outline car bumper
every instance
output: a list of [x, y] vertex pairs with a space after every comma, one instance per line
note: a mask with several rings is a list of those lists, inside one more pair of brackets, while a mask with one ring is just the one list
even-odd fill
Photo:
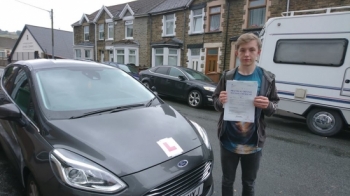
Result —
[[204, 104], [209, 106], [213, 106], [213, 101], [212, 96], [213, 92], [207, 91], [206, 90], [203, 94], [204, 99], [203, 100]]

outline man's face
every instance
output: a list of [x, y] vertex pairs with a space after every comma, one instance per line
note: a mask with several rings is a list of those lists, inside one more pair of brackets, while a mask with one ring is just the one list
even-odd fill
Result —
[[256, 60], [260, 54], [261, 50], [258, 49], [258, 44], [256, 40], [253, 40], [247, 43], [241, 44], [236, 52], [236, 56], [239, 58], [241, 67], [242, 66], [252, 66], [254, 65]]

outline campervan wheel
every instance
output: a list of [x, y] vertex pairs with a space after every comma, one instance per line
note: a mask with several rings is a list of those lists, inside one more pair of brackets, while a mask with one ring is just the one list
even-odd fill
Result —
[[336, 134], [342, 129], [343, 125], [343, 121], [341, 117], [337, 111], [319, 108], [315, 108], [310, 111], [307, 116], [307, 124], [310, 130], [314, 133], [318, 135], [325, 136], [332, 136]]

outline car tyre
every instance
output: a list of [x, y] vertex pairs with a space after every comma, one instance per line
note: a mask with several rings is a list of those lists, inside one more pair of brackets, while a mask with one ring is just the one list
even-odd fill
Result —
[[145, 81], [143, 81], [142, 84], [146, 87], [150, 89], [150, 85], [149, 82]]
[[27, 178], [26, 185], [26, 196], [39, 196], [41, 195], [39, 189], [39, 187], [37, 183], [32, 174], [29, 174]]
[[188, 95], [188, 100], [187, 98], [189, 106], [196, 108], [198, 108], [202, 106], [203, 98], [202, 94], [197, 90], [191, 90]]
[[340, 132], [343, 127], [344, 122], [343, 121], [340, 115], [337, 111], [326, 109], [319, 108], [315, 108], [310, 111], [307, 116], [307, 125], [311, 131], [315, 134], [328, 137], [328, 136], [332, 136]]

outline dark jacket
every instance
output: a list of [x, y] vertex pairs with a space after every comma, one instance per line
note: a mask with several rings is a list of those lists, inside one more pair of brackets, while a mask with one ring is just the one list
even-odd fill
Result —
[[[263, 147], [266, 137], [265, 129], [266, 127], [266, 123], [264, 120], [264, 115], [271, 116], [275, 113], [277, 109], [277, 105], [280, 99], [277, 94], [277, 90], [275, 84], [275, 75], [272, 73], [262, 68], [263, 72], [262, 85], [261, 83], [260, 95], [268, 97], [270, 103], [266, 109], [262, 109], [262, 113], [257, 123], [258, 143], [258, 147]], [[213, 100], [215, 109], [221, 113], [218, 124], [218, 138], [220, 139], [224, 132], [223, 129], [223, 117], [224, 111], [223, 106], [219, 99], [220, 92], [226, 90], [226, 80], [233, 80], [234, 75], [237, 69], [233, 69], [224, 73], [219, 82], [213, 94]]]

